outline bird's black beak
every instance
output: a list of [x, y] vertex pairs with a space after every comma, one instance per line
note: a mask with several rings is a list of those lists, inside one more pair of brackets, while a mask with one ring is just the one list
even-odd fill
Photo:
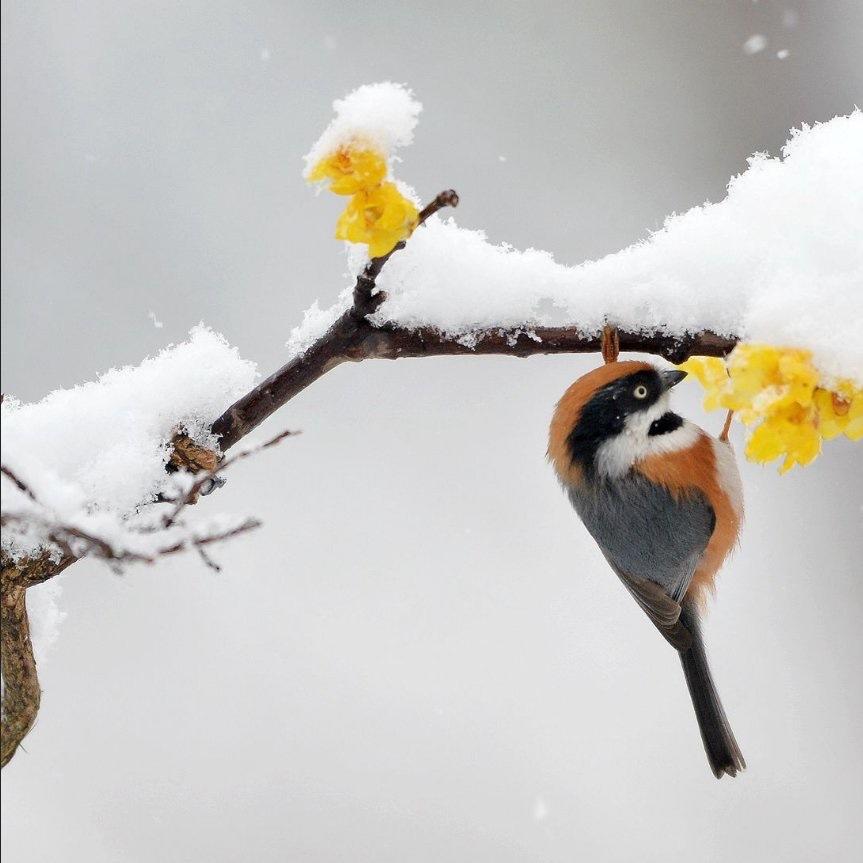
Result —
[[659, 373], [663, 388], [663, 391], [666, 391], [673, 387], [683, 380], [687, 376], [686, 372], [674, 369], [676, 370], [666, 370]]

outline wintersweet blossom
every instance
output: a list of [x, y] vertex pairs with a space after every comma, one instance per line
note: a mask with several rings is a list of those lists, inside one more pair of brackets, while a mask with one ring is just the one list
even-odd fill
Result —
[[814, 395], [814, 400], [819, 416], [819, 430], [826, 441], [843, 434], [851, 440], [856, 441], [863, 439], [863, 389], [856, 388], [848, 381], [840, 381], [837, 385], [835, 393], [822, 389], [817, 389]]
[[417, 208], [399, 192], [394, 183], [387, 182], [367, 190], [361, 190], [352, 197], [337, 223], [335, 238], [368, 245], [370, 257], [379, 257], [387, 254], [402, 240], [407, 238], [415, 226], [418, 213]]
[[705, 409], [722, 408], [734, 410], [745, 424], [755, 427], [746, 445], [746, 455], [751, 460], [763, 463], [785, 456], [779, 472], [785, 473], [794, 466], [810, 464], [821, 451], [822, 440], [829, 440], [843, 434], [851, 440], [863, 439], [863, 391], [844, 379], [831, 387], [819, 386], [819, 376], [809, 351], [758, 344], [739, 344], [727, 359], [693, 357], [680, 367], [695, 376], [705, 389]]
[[418, 211], [414, 204], [401, 193], [393, 182], [385, 181], [388, 169], [385, 157], [374, 150], [343, 147], [318, 161], [308, 176], [310, 183], [329, 179], [330, 190], [337, 194], [352, 196], [337, 222], [335, 236], [339, 239], [368, 245], [370, 257], [381, 257], [392, 251], [399, 242], [409, 237], [417, 223]]
[[330, 181], [329, 190], [338, 195], [352, 195], [362, 190], [367, 190], [381, 183], [387, 175], [387, 162], [381, 154], [369, 149], [358, 150], [344, 147], [322, 159], [314, 167], [308, 175], [309, 182]]

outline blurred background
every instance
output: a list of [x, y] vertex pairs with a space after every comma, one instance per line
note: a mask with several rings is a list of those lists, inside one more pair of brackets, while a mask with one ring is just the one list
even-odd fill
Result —
[[[863, 748], [860, 744], [863, 475], [859, 447], [835, 441], [813, 467], [789, 475], [743, 463], [748, 518], [740, 549], [725, 570], [706, 630], [716, 678], [750, 769], [735, 781], [715, 782], [708, 769], [678, 661], [618, 583], [565, 501], [544, 459], [547, 422], [559, 394], [598, 357], [384, 360], [338, 368], [272, 418], [258, 436], [298, 427], [304, 434], [233, 469], [228, 486], [201, 506], [260, 516], [266, 525], [253, 536], [218, 549], [219, 576], [190, 556], [117, 575], [86, 561], [59, 578], [66, 621], [41, 673], [43, 707], [36, 727], [3, 775], [3, 850], [11, 861], [624, 861], [841, 861], [854, 859], [863, 841]], [[814, 2], [433, 2], [3, 2], [3, 391], [30, 401], [156, 351], [203, 319], [269, 373], [285, 361], [285, 339], [314, 299], [328, 306], [344, 283], [345, 257], [331, 233], [341, 201], [304, 186], [301, 158], [331, 117], [331, 101], [360, 84], [390, 79], [411, 85], [426, 109], [398, 173], [427, 199], [450, 185], [461, 193], [458, 221], [518, 247], [539, 246], [569, 264], [615, 251], [659, 227], [666, 214], [721, 197], [752, 151], [779, 152], [790, 128], [848, 113], [863, 96], [863, 6], [857, 0]], [[679, 409], [716, 432], [723, 417], [703, 415], [695, 384], [676, 390]]]

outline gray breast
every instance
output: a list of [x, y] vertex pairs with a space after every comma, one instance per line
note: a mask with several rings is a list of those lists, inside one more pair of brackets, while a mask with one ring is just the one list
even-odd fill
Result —
[[679, 601], [684, 593], [715, 526], [715, 513], [706, 499], [698, 490], [676, 500], [669, 492], [635, 472], [631, 471], [620, 478], [613, 480], [598, 479], [579, 487], [568, 487], [567, 491], [573, 506], [611, 564], [624, 573], [658, 583], [670, 596]]

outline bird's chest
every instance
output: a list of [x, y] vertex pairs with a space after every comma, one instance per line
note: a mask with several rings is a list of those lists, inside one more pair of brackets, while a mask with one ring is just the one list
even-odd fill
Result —
[[679, 585], [682, 571], [691, 573], [707, 545], [714, 526], [714, 515], [709, 503], [697, 492], [677, 499], [660, 485], [645, 480], [635, 473], [631, 472], [616, 481], [601, 480], [568, 489], [570, 500], [585, 525], [605, 555], [617, 567], [627, 573], [652, 580], [666, 586]]

